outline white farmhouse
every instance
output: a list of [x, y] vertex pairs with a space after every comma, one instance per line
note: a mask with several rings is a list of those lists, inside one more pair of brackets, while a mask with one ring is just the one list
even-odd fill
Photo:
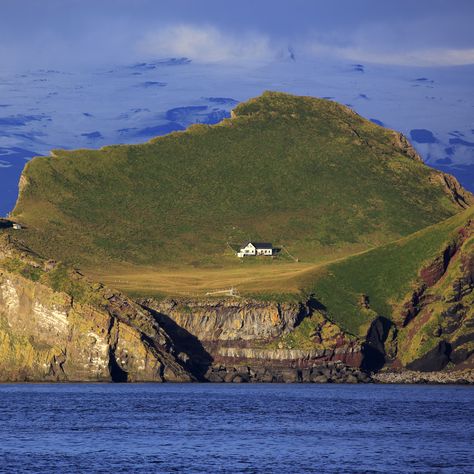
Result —
[[245, 246], [241, 247], [237, 255], [240, 259], [246, 256], [256, 256], [260, 255], [271, 256], [273, 255], [273, 248], [271, 243], [257, 242], [248, 242]]

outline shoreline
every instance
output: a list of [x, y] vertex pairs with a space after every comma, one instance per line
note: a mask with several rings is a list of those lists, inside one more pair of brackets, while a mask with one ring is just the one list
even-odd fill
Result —
[[474, 385], [474, 369], [466, 369], [462, 370], [445, 372], [423, 372], [407, 370], [391, 371], [383, 371], [371, 375], [375, 383], [384, 384], [414, 384], [421, 385], [425, 384], [442, 385]]
[[59, 380], [55, 381], [49, 380], [41, 381], [37, 380], [9, 381], [0, 381], [0, 386], [11, 385], [126, 385], [148, 385], [153, 384], [160, 385], [164, 384], [169, 385], [193, 385], [197, 384], [202, 385], [313, 385], [366, 385], [370, 384], [377, 385], [451, 385], [474, 386], [474, 369], [467, 369], [462, 371], [444, 372], [421, 372], [405, 370], [401, 371], [384, 371], [374, 374], [368, 375], [367, 381], [349, 382], [343, 380], [315, 381], [263, 381], [259, 380], [251, 381], [216, 381], [206, 380], [183, 382], [165, 381], [161, 382], [153, 381], [139, 381], [117, 382], [109, 380], [96, 381], [78, 380]]

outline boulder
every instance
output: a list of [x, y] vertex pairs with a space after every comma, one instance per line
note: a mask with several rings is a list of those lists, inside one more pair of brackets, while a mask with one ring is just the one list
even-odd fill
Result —
[[345, 383], [352, 384], [357, 384], [359, 382], [358, 378], [354, 375], [352, 374], [348, 374], [345, 379]]
[[211, 371], [207, 373], [205, 377], [206, 379], [207, 380], [212, 383], [222, 383], [224, 380], [220, 372], [215, 371]]
[[317, 376], [312, 378], [312, 382], [315, 383], [328, 383], [329, 381], [328, 377], [325, 375], [319, 375]]
[[257, 379], [258, 382], [267, 383], [275, 382], [276, 378], [275, 378], [274, 374], [266, 370], [262, 373], [259, 373], [258, 380]]
[[285, 383], [296, 383], [300, 381], [299, 374], [297, 370], [295, 369], [285, 369], [280, 372], [280, 376], [282, 381]]
[[233, 383], [244, 383], [248, 382], [248, 379], [238, 374], [237, 375], [236, 374], [232, 380]]
[[228, 383], [232, 382], [234, 378], [237, 374], [236, 375], [235, 371], [231, 371], [233, 372], [227, 372], [224, 378], [224, 380], [227, 384]]

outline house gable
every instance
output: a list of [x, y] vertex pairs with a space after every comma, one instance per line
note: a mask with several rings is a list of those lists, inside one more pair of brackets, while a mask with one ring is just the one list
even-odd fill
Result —
[[250, 242], [241, 248], [241, 252], [248, 255], [255, 255], [257, 250], [253, 243]]

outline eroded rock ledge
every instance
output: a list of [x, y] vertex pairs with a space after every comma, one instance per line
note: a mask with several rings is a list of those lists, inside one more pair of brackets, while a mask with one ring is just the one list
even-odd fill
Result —
[[[234, 377], [240, 382], [260, 381], [264, 382], [279, 381], [299, 381], [310, 382], [319, 377], [319, 381], [343, 381], [348, 377], [354, 381], [368, 381], [360, 369], [364, 358], [364, 342], [346, 333], [328, 320], [315, 308], [311, 301], [304, 303], [280, 303], [238, 299], [181, 300], [168, 299], [164, 300], [144, 299], [139, 302], [144, 308], [152, 313], [162, 327], [172, 336], [180, 357], [200, 381], [233, 381]], [[301, 336], [299, 347], [291, 347], [291, 337], [298, 333], [299, 327], [304, 322], [311, 323], [310, 335]]]
[[150, 313], [120, 293], [111, 291], [99, 284], [92, 284], [79, 273], [49, 261], [44, 261], [29, 253], [27, 249], [15, 246], [8, 238], [3, 237], [0, 243], [0, 382], [33, 381], [155, 381], [191, 381], [195, 378], [185, 368], [176, 356], [173, 342]]

